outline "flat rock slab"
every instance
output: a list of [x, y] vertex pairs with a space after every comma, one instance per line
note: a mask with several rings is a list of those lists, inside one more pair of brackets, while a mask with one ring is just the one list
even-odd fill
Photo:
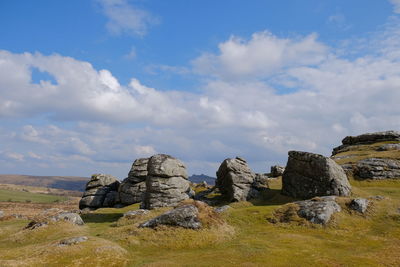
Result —
[[154, 228], [160, 225], [176, 226], [191, 229], [198, 229], [202, 227], [201, 223], [198, 219], [198, 210], [196, 206], [192, 205], [186, 205], [174, 209], [141, 224], [139, 227], [147, 227]]
[[328, 223], [334, 213], [341, 211], [341, 207], [336, 203], [334, 197], [321, 197], [314, 199], [309, 200], [294, 202], [299, 206], [298, 215], [303, 218], [313, 223], [318, 224], [324, 224]]
[[76, 225], [84, 225], [84, 221], [82, 219], [79, 214], [67, 212], [63, 212], [63, 213], [58, 214], [50, 218], [53, 221], [66, 221]]
[[67, 246], [74, 245], [79, 243], [84, 242], [88, 240], [88, 237], [84, 236], [79, 236], [81, 237], [75, 237], [67, 239], [61, 240], [59, 244], [59, 246]]
[[140, 210], [129, 211], [123, 214], [123, 217], [128, 218], [128, 219], [137, 217], [145, 215], [151, 212], [148, 210], [142, 209], [138, 209]]
[[331, 159], [318, 154], [296, 151], [289, 151], [289, 159], [282, 178], [282, 194], [297, 198], [308, 199], [318, 196], [327, 196], [331, 195], [342, 196], [348, 196], [351, 192], [351, 187], [347, 177], [343, 169], [335, 162]]
[[386, 179], [400, 179], [400, 161], [395, 159], [375, 158], [369, 158], [358, 161], [355, 167], [354, 174], [356, 178], [361, 179], [373, 179], [377, 180]]

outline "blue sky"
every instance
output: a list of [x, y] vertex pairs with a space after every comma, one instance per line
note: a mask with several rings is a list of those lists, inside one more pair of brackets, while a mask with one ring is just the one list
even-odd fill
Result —
[[187, 164], [190, 173], [204, 173], [213, 175], [224, 158], [242, 155], [256, 172], [267, 172], [271, 164], [285, 164], [288, 150], [297, 149], [329, 155], [331, 149], [346, 135], [378, 130], [399, 129], [400, 65], [399, 61], [400, 27], [400, 0], [319, 1], [315, 0], [258, 1], [110, 0], [32, 1], [2, 0], [0, 8], [0, 172], [46, 175], [89, 175], [96, 172], [107, 172], [124, 179], [134, 158], [164, 152], [179, 157]]

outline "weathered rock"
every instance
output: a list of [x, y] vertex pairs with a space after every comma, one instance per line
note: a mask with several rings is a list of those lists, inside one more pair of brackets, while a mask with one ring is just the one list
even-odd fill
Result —
[[185, 228], [194, 229], [198, 229], [202, 227], [201, 223], [198, 218], [198, 210], [196, 206], [192, 205], [186, 205], [174, 209], [141, 224], [139, 227], [147, 227], [154, 228], [160, 225], [177, 226]]
[[355, 178], [360, 179], [378, 179], [376, 180], [385, 179], [400, 179], [400, 161], [394, 159], [372, 158], [369, 158], [358, 161], [354, 169], [354, 174]]
[[89, 239], [85, 236], [78, 236], [80, 237], [75, 237], [67, 239], [61, 240], [59, 244], [59, 246], [68, 246], [77, 244], [83, 242], [87, 241]]
[[271, 171], [270, 175], [271, 177], [275, 177], [282, 176], [285, 169], [286, 168], [278, 165], [273, 165], [275, 166], [271, 166]]
[[301, 217], [313, 223], [320, 224], [324, 224], [328, 223], [334, 213], [341, 211], [341, 207], [336, 203], [334, 197], [330, 196], [331, 197], [322, 197], [309, 200], [295, 202], [299, 207], [297, 214]]
[[103, 202], [103, 207], [113, 207], [117, 201], [118, 197], [118, 192], [116, 191], [111, 191], [107, 193]]
[[137, 217], [148, 214], [151, 211], [143, 209], [138, 209], [140, 210], [129, 211], [123, 214], [123, 217], [125, 217], [129, 219]]
[[368, 208], [369, 202], [367, 199], [361, 198], [357, 198], [352, 200], [349, 205], [349, 208], [364, 214]]
[[133, 183], [139, 183], [145, 181], [146, 178], [148, 173], [147, 168], [149, 158], [138, 158], [140, 159], [136, 159], [133, 163], [130, 171], [128, 174], [128, 179]]
[[50, 220], [55, 221], [66, 221], [76, 225], [84, 225], [84, 221], [82, 219], [78, 214], [69, 212], [65, 212], [58, 214], [50, 218]]
[[1, 219], [4, 215], [4, 212], [0, 210], [0, 217]]
[[377, 148], [377, 151], [385, 151], [396, 150], [400, 150], [400, 144], [387, 144], [383, 145]]
[[144, 182], [133, 183], [129, 180], [125, 179], [121, 184], [119, 188], [119, 199], [122, 204], [129, 205], [136, 203], [142, 202], [144, 198], [144, 196], [146, 189], [146, 183]]
[[266, 174], [262, 174], [256, 173], [255, 176], [254, 183], [253, 181], [253, 186], [258, 187], [264, 187], [268, 188], [269, 185], [268, 180], [272, 177], [270, 177]]
[[213, 210], [218, 213], [222, 213], [232, 208], [228, 205], [223, 205], [225, 206], [218, 207]]
[[120, 183], [116, 178], [110, 175], [100, 174], [95, 174], [91, 176], [91, 180], [87, 183], [86, 187], [86, 191], [84, 193], [82, 198], [79, 203], [79, 209], [89, 208], [94, 209], [99, 208], [104, 206], [106, 207], [110, 207], [114, 205], [117, 198], [115, 193], [111, 193], [117, 191]]
[[217, 176], [216, 185], [219, 189], [222, 195], [227, 198], [228, 201], [244, 201], [250, 199], [252, 196], [252, 186], [255, 179], [255, 175], [248, 166], [246, 161], [239, 157], [234, 158], [236, 159], [225, 159], [220, 166], [216, 174]]
[[282, 178], [282, 194], [283, 194], [297, 198], [309, 199], [317, 196], [327, 196], [331, 195], [344, 196], [350, 195], [351, 191], [351, 187], [343, 169], [331, 159], [320, 155], [306, 152], [290, 151], [287, 165]]
[[350, 146], [375, 143], [377, 142], [390, 141], [400, 141], [400, 132], [396, 131], [384, 131], [386, 132], [382, 132], [368, 133], [357, 136], [349, 136], [345, 137], [342, 141], [342, 145], [333, 149], [333, 151], [332, 155], [334, 155], [338, 153], [346, 151], [346, 149]]
[[180, 202], [188, 198], [191, 190], [189, 181], [187, 179], [187, 174], [186, 169], [183, 163], [177, 159], [171, 156], [162, 154], [158, 154], [151, 157], [148, 162], [148, 175], [146, 178], [146, 191], [144, 196], [144, 200], [142, 203], [141, 208], [147, 209], [151, 209], [159, 207], [171, 206], [175, 206]]

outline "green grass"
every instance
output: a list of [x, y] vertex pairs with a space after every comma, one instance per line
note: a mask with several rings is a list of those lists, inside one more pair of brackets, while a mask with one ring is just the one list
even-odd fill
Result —
[[8, 190], [0, 189], [0, 202], [21, 202], [42, 203], [46, 203], [61, 202], [67, 200], [67, 198], [68, 197], [43, 194], [34, 193], [21, 191], [13, 190]]
[[[342, 207], [342, 212], [334, 214], [333, 218], [327, 226], [296, 223], [272, 223], [268, 221], [279, 209], [296, 200], [280, 194], [281, 178], [269, 181], [270, 188], [258, 200], [230, 204], [232, 208], [222, 214], [220, 219], [201, 230], [191, 230], [169, 227], [160, 227], [155, 230], [138, 228], [139, 223], [163, 213], [167, 208], [152, 211], [142, 217], [128, 219], [121, 217], [125, 211], [139, 209], [138, 203], [121, 209], [105, 208], [82, 216], [86, 226], [75, 226], [65, 223], [56, 223], [43, 228], [32, 230], [22, 230], [28, 222], [20, 220], [0, 221], [0, 266], [250, 266], [399, 266], [400, 258], [400, 180], [362, 181], [350, 179], [353, 188], [351, 197], [370, 197], [378, 195], [384, 196], [384, 200], [371, 200], [372, 204], [365, 215], [349, 210], [346, 205], [350, 198], [338, 198], [338, 202]], [[90, 237], [88, 241], [77, 245], [61, 248], [56, 246], [61, 239], [83, 235]], [[367, 147], [360, 147], [350, 153], [363, 153], [367, 157]], [[376, 151], [370, 146], [369, 155], [377, 156]], [[400, 155], [390, 154], [395, 158]]]

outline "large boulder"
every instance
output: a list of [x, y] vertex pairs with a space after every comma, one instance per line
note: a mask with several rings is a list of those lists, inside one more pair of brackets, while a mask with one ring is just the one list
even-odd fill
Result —
[[235, 159], [229, 158], [224, 160], [216, 173], [217, 177], [216, 186], [224, 197], [229, 201], [245, 201], [258, 196], [259, 191], [258, 190], [260, 184], [258, 180], [255, 182], [256, 175], [252, 172], [247, 164], [246, 160], [240, 157], [233, 158]]
[[[106, 206], [106, 207], [114, 205], [116, 200], [116, 195], [115, 193], [118, 189], [120, 183], [116, 178], [110, 175], [102, 174], [95, 174], [91, 176], [91, 180], [87, 183], [86, 187], [86, 191], [84, 193], [82, 198], [79, 203], [79, 208], [82, 209], [87, 208], [94, 209]], [[104, 206], [105, 199], [106, 202]]]
[[146, 222], [142, 223], [139, 227], [147, 227], [154, 228], [160, 225], [177, 226], [185, 228], [194, 229], [199, 229], [202, 225], [198, 218], [199, 211], [195, 205], [183, 205], [185, 206], [178, 207]]
[[377, 143], [375, 142], [392, 141], [396, 141], [396, 142], [400, 141], [400, 132], [398, 131], [383, 131], [385, 132], [380, 132], [368, 133], [356, 136], [349, 136], [345, 137], [342, 141], [342, 145], [337, 147], [333, 149], [332, 155], [338, 154], [338, 153], [347, 151], [350, 146], [368, 144]]
[[400, 179], [400, 160], [381, 158], [369, 158], [358, 161], [354, 169], [354, 174], [355, 178], [360, 179], [372, 179], [376, 180], [385, 179]]
[[350, 195], [351, 191], [351, 187], [344, 171], [340, 166], [331, 159], [320, 155], [306, 152], [294, 151], [290, 151], [287, 165], [283, 174], [282, 183], [282, 194], [298, 198], [306, 199], [318, 196], [327, 196], [331, 195], [344, 196]]
[[182, 201], [189, 198], [190, 189], [190, 185], [185, 165], [179, 160], [171, 156], [163, 154], [158, 154], [151, 157], [148, 162], [148, 174], [146, 178], [146, 192], [141, 207], [145, 209], [151, 209], [168, 206], [175, 206]]
[[128, 205], [141, 202], [143, 201], [145, 190], [146, 192], [146, 186], [145, 181], [148, 173], [147, 168], [149, 158], [139, 158], [141, 159], [136, 159], [133, 163], [130, 171], [127, 178], [123, 180], [118, 190], [119, 194], [119, 200], [121, 204]]

